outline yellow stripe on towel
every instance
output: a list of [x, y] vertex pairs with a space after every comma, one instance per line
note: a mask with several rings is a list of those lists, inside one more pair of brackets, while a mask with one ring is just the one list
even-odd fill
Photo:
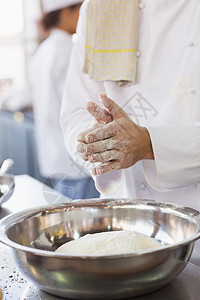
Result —
[[134, 49], [126, 49], [112, 50], [105, 50], [95, 49], [91, 49], [91, 47], [92, 46], [86, 46], [87, 50], [88, 48], [89, 50], [90, 48], [92, 52], [97, 53], [111, 53], [126, 52], [136, 52], [136, 50]]

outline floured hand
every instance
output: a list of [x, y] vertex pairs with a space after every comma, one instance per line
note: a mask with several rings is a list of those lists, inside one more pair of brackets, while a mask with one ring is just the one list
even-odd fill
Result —
[[106, 110], [100, 107], [93, 102], [90, 102], [86, 105], [88, 110], [96, 120], [97, 122], [94, 127], [80, 134], [77, 138], [79, 142], [77, 149], [82, 155], [83, 159], [88, 160], [92, 163], [101, 163], [91, 172], [95, 175], [105, 174], [115, 170], [127, 168], [133, 165], [138, 161], [142, 159], [153, 159], [153, 152], [150, 137], [147, 129], [136, 124], [129, 118], [125, 111], [103, 93], [101, 93], [100, 98]]

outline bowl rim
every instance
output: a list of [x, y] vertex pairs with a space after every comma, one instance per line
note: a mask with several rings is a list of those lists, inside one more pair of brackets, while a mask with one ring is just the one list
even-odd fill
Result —
[[[180, 245], [183, 246], [194, 242], [200, 238], [200, 212], [190, 207], [174, 203], [169, 203], [152, 200], [132, 199], [121, 198], [117, 199], [103, 199], [98, 198], [94, 199], [80, 199], [74, 200], [70, 202], [58, 204], [37, 206], [35, 207], [22, 210], [16, 213], [12, 213], [0, 220], [0, 241], [5, 245], [10, 247], [14, 250], [18, 250], [28, 252], [33, 254], [37, 256], [71, 259], [75, 259], [86, 260], [84, 259], [95, 260], [118, 259], [136, 257], [143, 255], [151, 255], [156, 252], [159, 253], [178, 248]], [[17, 222], [22, 221], [42, 212], [45, 208], [46, 211], [53, 211], [67, 206], [72, 207], [76, 205], [79, 207], [84, 207], [87, 203], [88, 207], [95, 207], [94, 204], [101, 204], [104, 206], [109, 204], [110, 206], [123, 205], [136, 204], [140, 204], [145, 206], [150, 204], [155, 207], [162, 207], [168, 209], [179, 209], [174, 211], [179, 215], [186, 216], [192, 219], [197, 226], [197, 232], [190, 237], [179, 242], [173, 243], [173, 245], [167, 245], [160, 248], [141, 250], [131, 253], [111, 255], [106, 255], [98, 256], [92, 255], [90, 256], [68, 255], [51, 251], [33, 248], [29, 246], [25, 246], [13, 241], [7, 237], [6, 232], [9, 228], [17, 223]]]

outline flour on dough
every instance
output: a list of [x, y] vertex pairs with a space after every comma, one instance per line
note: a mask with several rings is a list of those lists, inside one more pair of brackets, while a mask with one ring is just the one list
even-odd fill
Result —
[[121, 230], [119, 231], [113, 231], [97, 233], [92, 234], [88, 234], [75, 240], [73, 240], [64, 244], [57, 249], [56, 252], [66, 254], [64, 255], [87, 256], [101, 256], [110, 255], [125, 254], [143, 250], [162, 247], [162, 244], [155, 239], [143, 234], [137, 232], [126, 230]]

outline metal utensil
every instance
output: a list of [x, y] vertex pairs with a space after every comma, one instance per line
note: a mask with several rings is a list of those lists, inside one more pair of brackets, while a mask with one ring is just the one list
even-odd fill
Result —
[[11, 159], [8, 159], [4, 160], [1, 166], [0, 171], [0, 175], [3, 175], [7, 173], [10, 168], [11, 168], [14, 163], [15, 162]]
[[[39, 288], [54, 295], [75, 299], [119, 299], [143, 295], [154, 291], [166, 285], [182, 272], [190, 258], [195, 241], [200, 237], [200, 213], [190, 208], [181, 206], [146, 200], [120, 199], [108, 200], [104, 199], [77, 200], [67, 204], [41, 207], [22, 211], [4, 218], [0, 223], [0, 240], [6, 245], [11, 247], [16, 262], [24, 274]], [[66, 242], [89, 233], [105, 231], [119, 230], [126, 229], [138, 231], [156, 239], [166, 245], [160, 249], [141, 251], [128, 254], [96, 257], [78, 256], [70, 256], [53, 252], [57, 247]]]
[[10, 174], [6, 174], [13, 164], [14, 163], [12, 159], [5, 159], [0, 169], [0, 206], [10, 198], [13, 193], [15, 185], [15, 183], [14, 176]]

